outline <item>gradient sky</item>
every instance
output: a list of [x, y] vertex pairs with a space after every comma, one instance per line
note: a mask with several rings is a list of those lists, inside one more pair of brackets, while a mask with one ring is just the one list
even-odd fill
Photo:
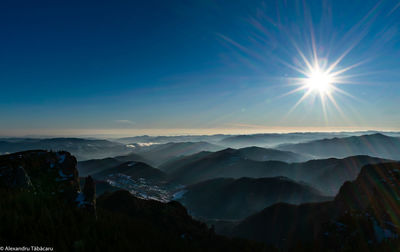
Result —
[[[47, 135], [114, 134], [123, 135], [146, 134], [237, 133], [277, 131], [351, 130], [363, 129], [400, 130], [400, 1], [343, 0], [321, 1], [314, 0], [234, 1], [203, 0], [191, 1], [78, 1], [2, 0], [0, 4], [0, 87], [0, 135], [21, 135], [36, 134]], [[346, 52], [336, 69], [357, 65], [346, 73], [348, 83], [338, 85], [347, 95], [337, 92], [332, 93], [339, 109], [331, 102], [325, 102], [326, 112], [324, 116], [321, 98], [308, 98], [294, 108], [305, 91], [284, 95], [296, 88], [291, 78], [304, 77], [290, 66], [305, 67], [297, 49], [311, 59], [313, 37], [320, 60], [331, 63]]]

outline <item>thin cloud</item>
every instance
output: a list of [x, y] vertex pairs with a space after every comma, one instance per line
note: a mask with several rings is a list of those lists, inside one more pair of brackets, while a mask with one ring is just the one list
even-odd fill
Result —
[[389, 17], [392, 13], [393, 15], [393, 11], [394, 13], [400, 6], [400, 1], [388, 14]]
[[135, 125], [136, 123], [134, 121], [123, 119], [119, 120], [115, 120], [116, 123], [122, 124]]

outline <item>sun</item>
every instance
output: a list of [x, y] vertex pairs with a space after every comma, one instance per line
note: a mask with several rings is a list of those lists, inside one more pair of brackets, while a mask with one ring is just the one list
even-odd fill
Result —
[[327, 110], [331, 104], [335, 107], [340, 114], [344, 116], [344, 113], [337, 102], [335, 97], [339, 95], [344, 95], [353, 99], [357, 98], [338, 87], [345, 84], [352, 84], [352, 75], [346, 75], [345, 73], [355, 68], [364, 63], [363, 61], [347, 66], [339, 66], [343, 58], [348, 54], [349, 50], [341, 55], [334, 61], [330, 60], [326, 57], [319, 57], [317, 53], [316, 47], [313, 43], [311, 55], [306, 56], [294, 43], [301, 60], [296, 60], [294, 65], [284, 62], [286, 66], [296, 71], [299, 75], [287, 78], [291, 86], [298, 86], [282, 96], [284, 96], [296, 93], [304, 93], [288, 112], [288, 114], [292, 112], [304, 101], [309, 97], [310, 104], [314, 106], [317, 96], [321, 104], [325, 120], [327, 117]]
[[316, 68], [311, 69], [309, 73], [307, 73], [305, 78], [303, 80], [303, 84], [305, 88], [312, 92], [318, 92], [321, 96], [329, 94], [332, 91], [334, 83], [334, 78], [328, 71], [324, 71], [318, 67], [314, 67]]

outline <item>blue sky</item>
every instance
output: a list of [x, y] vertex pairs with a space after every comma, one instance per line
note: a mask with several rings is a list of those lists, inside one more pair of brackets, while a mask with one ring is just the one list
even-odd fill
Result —
[[[400, 92], [400, 1], [341, 1], [292, 1], [288, 0], [264, 1], [91, 1], [24, 1], [14, 0], [0, 2], [0, 87], [0, 135], [57, 134], [65, 135], [96, 134], [127, 135], [146, 134], [213, 133], [239, 133], [278, 131], [350, 130], [366, 129], [400, 130], [399, 98]], [[292, 78], [304, 78], [303, 74], [294, 70], [292, 66], [305, 67], [299, 52], [303, 52], [307, 59], [312, 59], [312, 36], [319, 59], [330, 64], [346, 52], [345, 56], [337, 66], [337, 70], [357, 64], [343, 75], [348, 83], [336, 85], [349, 95], [338, 92], [332, 93], [336, 106], [330, 101], [322, 102], [320, 96], [308, 97], [295, 107], [306, 90], [284, 95], [297, 88]]]

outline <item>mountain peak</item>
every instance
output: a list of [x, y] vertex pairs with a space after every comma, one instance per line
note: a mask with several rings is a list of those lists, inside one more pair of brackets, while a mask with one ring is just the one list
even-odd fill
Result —
[[362, 168], [360, 173], [356, 180], [352, 182], [346, 182], [341, 188], [338, 195], [336, 196], [335, 201], [343, 207], [360, 210], [365, 210], [365, 208], [373, 206], [374, 210], [382, 207], [376, 205], [378, 204], [382, 206], [395, 204], [400, 205], [400, 163], [394, 162], [389, 163], [384, 163], [373, 165], [367, 165]]
[[377, 138], [388, 139], [392, 137], [386, 135], [382, 133], [376, 133], [372, 134], [364, 135], [362, 136], [369, 137]]

